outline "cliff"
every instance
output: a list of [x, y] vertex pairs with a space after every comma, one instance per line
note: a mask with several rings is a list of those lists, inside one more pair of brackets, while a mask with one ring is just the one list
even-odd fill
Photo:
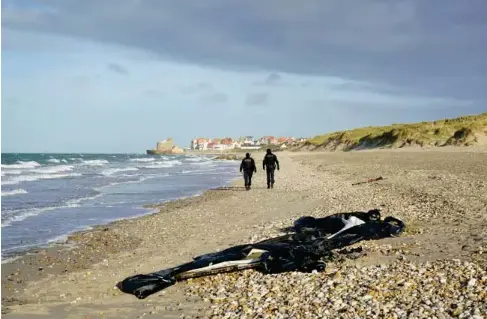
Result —
[[185, 151], [176, 145], [175, 145], [172, 138], [168, 138], [168, 139], [161, 141], [157, 142], [156, 148], [155, 149], [147, 150], [147, 154], [151, 155], [166, 154], [181, 154]]
[[328, 151], [334, 151], [341, 150], [345, 151], [370, 148], [387, 148], [418, 147], [464, 146], [487, 144], [487, 113], [481, 113], [483, 114], [460, 117], [452, 119], [444, 119], [436, 121], [405, 124], [394, 124], [389, 126], [371, 127], [367, 127], [344, 131], [340, 131], [314, 137], [292, 149], [296, 151], [302, 150], [307, 151], [321, 150]]

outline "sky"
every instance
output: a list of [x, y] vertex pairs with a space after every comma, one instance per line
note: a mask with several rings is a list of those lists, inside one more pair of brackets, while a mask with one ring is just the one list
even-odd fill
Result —
[[171, 136], [181, 146], [187, 146], [194, 137], [235, 137], [248, 135], [309, 136], [356, 127], [439, 119], [487, 111], [487, 2], [483, 0], [249, 0], [243, 1], [207, 0], [2, 0], [2, 63], [1, 132], [2, 152], [141, 152], [154, 147], [157, 141]]

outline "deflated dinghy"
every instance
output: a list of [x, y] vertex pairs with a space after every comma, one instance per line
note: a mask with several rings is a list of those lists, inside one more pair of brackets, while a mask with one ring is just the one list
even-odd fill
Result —
[[[333, 234], [338, 232], [348, 225], [365, 223], [371, 221], [376, 221], [381, 219], [381, 215], [379, 209], [374, 209], [367, 212], [358, 212], [340, 213], [321, 218], [316, 218], [309, 216], [305, 216], [298, 219], [294, 222], [294, 230], [297, 232], [310, 230], [315, 231], [320, 231], [324, 234], [326, 233]], [[346, 228], [352, 227], [350, 226]]]
[[333, 250], [343, 248], [363, 240], [375, 240], [398, 235], [403, 232], [405, 226], [403, 222], [393, 217], [387, 217], [381, 221], [379, 210], [365, 213], [354, 213], [338, 214], [315, 220], [314, 224], [308, 222], [305, 227], [297, 227], [295, 233], [265, 240], [257, 243], [234, 246], [219, 252], [207, 254], [196, 257], [190, 262], [171, 268], [148, 274], [141, 274], [128, 277], [116, 285], [121, 291], [132, 294], [141, 299], [185, 279], [227, 272], [237, 271], [247, 269], [253, 269], [266, 273], [276, 273], [292, 271], [310, 272], [314, 270], [321, 271], [325, 269], [326, 265], [324, 259], [332, 255]]

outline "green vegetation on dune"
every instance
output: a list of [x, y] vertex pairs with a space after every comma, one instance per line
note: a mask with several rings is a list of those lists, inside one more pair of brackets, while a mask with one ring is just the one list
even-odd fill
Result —
[[452, 145], [467, 146], [477, 144], [479, 137], [487, 135], [487, 112], [477, 115], [466, 116], [452, 119], [444, 119], [436, 121], [405, 124], [393, 124], [388, 126], [365, 127], [344, 131], [340, 131], [314, 137], [310, 139], [303, 145], [299, 147], [311, 149], [322, 148], [330, 150], [350, 150], [358, 148], [366, 148], [383, 147], [398, 148], [408, 146], [439, 146]]

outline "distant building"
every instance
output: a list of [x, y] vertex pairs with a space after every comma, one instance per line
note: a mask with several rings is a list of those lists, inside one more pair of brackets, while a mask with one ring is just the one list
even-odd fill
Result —
[[260, 144], [265, 145], [276, 145], [278, 144], [278, 140], [273, 136], [265, 136], [259, 139]]
[[168, 138], [168, 139], [161, 141], [157, 142], [156, 148], [155, 151], [158, 152], [170, 151], [175, 145], [172, 138]]
[[279, 137], [278, 139], [278, 143], [281, 144], [286, 142], [288, 138], [284, 137]]
[[228, 138], [223, 138], [220, 142], [224, 147], [224, 149], [231, 149], [235, 148], [234, 143], [232, 139], [227, 137]]
[[232, 138], [228, 137], [224, 138], [212, 138], [214, 139], [206, 138], [198, 138], [191, 141], [190, 149], [196, 151], [200, 151], [211, 150], [220, 151], [232, 149], [241, 145], [235, 142]]
[[241, 137], [235, 140], [229, 137], [217, 138], [209, 139], [211, 138], [196, 138], [191, 141], [190, 149], [196, 151], [198, 150], [203, 151], [208, 150], [223, 151], [237, 148], [242, 149], [258, 149], [267, 145], [271, 145], [282, 146], [284, 143], [287, 146], [295, 144], [298, 141], [305, 141], [305, 138], [296, 139], [293, 137], [281, 137], [277, 138], [273, 136], [264, 136], [257, 139], [252, 136], [244, 136], [246, 137]]
[[239, 148], [242, 149], [249, 149], [247, 150], [254, 149], [259, 149], [261, 144], [260, 141], [256, 141], [253, 136], [246, 136], [241, 144]]
[[208, 145], [211, 141], [210, 139], [204, 138], [196, 138], [198, 139], [194, 139], [191, 144], [191, 149], [194, 150], [206, 150], [208, 149]]
[[242, 145], [245, 146], [251, 146], [255, 145], [256, 142], [253, 136], [246, 136], [243, 141]]
[[184, 150], [175, 145], [173, 140], [172, 138], [168, 138], [168, 139], [157, 142], [156, 147], [156, 148], [148, 150], [146, 150], [146, 153], [150, 155], [161, 154], [180, 154], [184, 153]]

